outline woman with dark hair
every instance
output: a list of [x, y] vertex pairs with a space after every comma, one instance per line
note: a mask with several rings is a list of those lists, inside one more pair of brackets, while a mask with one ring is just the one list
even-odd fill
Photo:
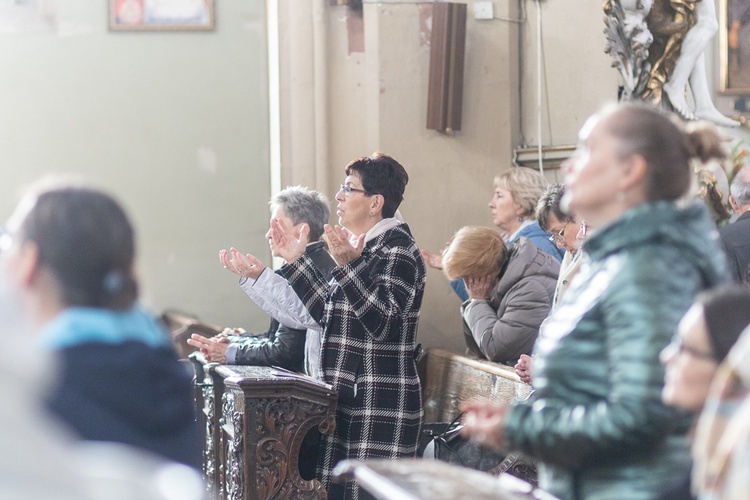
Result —
[[20, 203], [8, 223], [8, 247], [3, 256], [6, 272], [21, 297], [24, 315], [39, 333], [38, 342], [55, 356], [57, 370], [48, 397], [48, 408], [83, 440], [118, 442], [144, 449], [168, 459], [199, 468], [201, 443], [194, 417], [189, 374], [177, 360], [168, 335], [147, 312], [137, 305], [138, 286], [134, 273], [135, 242], [132, 227], [120, 205], [106, 194], [91, 188], [63, 185], [56, 185], [33, 191]]
[[466, 405], [465, 433], [491, 445], [520, 451], [539, 462], [539, 485], [559, 498], [655, 498], [664, 485], [677, 479], [689, 463], [689, 446], [686, 432], [690, 424], [684, 414], [661, 401], [664, 373], [658, 354], [668, 344], [682, 316], [692, 304], [697, 293], [727, 281], [728, 277], [716, 230], [702, 204], [677, 205], [690, 186], [692, 160], [725, 156], [715, 129], [703, 125], [687, 130], [656, 109], [630, 104], [603, 110], [588, 120], [580, 132], [580, 142], [575, 156], [566, 164], [564, 205], [597, 228], [584, 245], [588, 261], [542, 329], [535, 348], [534, 401], [511, 405], [477, 402]]
[[[556, 284], [550, 312], [552, 312], [570, 286], [573, 278], [580, 270], [582, 261], [580, 248], [587, 234], [587, 226], [578, 216], [562, 211], [561, 201], [565, 191], [564, 185], [559, 183], [549, 186], [538, 202], [536, 210], [537, 221], [541, 229], [547, 233], [551, 234], [550, 239], [558, 248], [565, 250]], [[532, 357], [527, 354], [521, 354], [513, 369], [524, 383], [531, 383], [532, 375]]]
[[692, 450], [693, 466], [691, 477], [691, 491], [700, 499], [742, 500], [747, 498], [750, 490], [750, 461], [748, 451], [750, 447], [750, 327], [747, 327], [741, 334], [717, 368], [697, 423]]
[[[700, 294], [693, 305], [681, 319], [675, 336], [670, 344], [662, 350], [660, 358], [666, 369], [662, 399], [666, 404], [685, 409], [697, 418], [704, 406], [708, 397], [710, 387], [719, 366], [724, 360], [742, 333], [750, 324], [750, 289], [735, 285], [721, 287]], [[694, 498], [690, 491], [690, 469], [686, 469], [683, 479], [673, 487], [663, 493], [660, 498], [671, 500]]]
[[536, 217], [540, 228], [551, 235], [548, 239], [560, 249], [565, 251], [560, 267], [560, 271], [557, 282], [552, 306], [552, 310], [567, 290], [573, 277], [580, 268], [582, 252], [579, 251], [587, 232], [587, 226], [577, 215], [568, 213], [562, 210], [561, 203], [566, 187], [562, 184], [553, 184], [545, 192], [539, 200], [536, 210]]
[[[329, 498], [357, 498], [367, 496], [353, 482], [344, 485], [331, 483], [331, 469], [342, 459], [399, 458], [415, 456], [422, 414], [421, 390], [416, 365], [419, 348], [416, 343], [417, 324], [425, 285], [425, 265], [407, 225], [394, 217], [409, 178], [405, 169], [394, 159], [382, 153], [353, 160], [345, 168], [346, 178], [336, 195], [339, 225], [324, 227], [330, 250], [337, 265], [329, 282], [303, 253], [309, 236], [303, 230], [298, 239], [279, 221], [272, 220], [274, 243], [279, 253], [288, 263], [278, 271], [288, 282], [311, 316], [323, 329], [320, 361], [323, 380], [333, 385], [339, 392], [335, 434], [322, 438], [318, 474], [329, 492]], [[231, 260], [225, 260], [225, 265], [253, 280], [259, 277], [265, 267], [256, 258], [231, 249]]]
[[662, 393], [662, 398], [667, 404], [685, 409], [694, 414], [700, 413], [706, 400], [711, 382], [718, 366], [722, 362], [736, 342], [743, 330], [750, 325], [750, 289], [738, 285], [720, 287], [700, 294], [693, 305], [681, 319], [676, 335], [671, 343], [662, 350], [660, 358], [666, 368], [665, 383]]

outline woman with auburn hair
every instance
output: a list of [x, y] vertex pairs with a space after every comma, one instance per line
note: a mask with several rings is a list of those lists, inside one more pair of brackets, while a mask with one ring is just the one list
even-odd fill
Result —
[[465, 405], [465, 434], [489, 445], [521, 452], [538, 462], [540, 487], [563, 499], [593, 498], [654, 499], [665, 485], [678, 479], [689, 463], [689, 445], [686, 433], [691, 423], [685, 414], [661, 402], [665, 368], [659, 361], [659, 352], [668, 344], [682, 316], [692, 304], [697, 293], [727, 281], [726, 264], [718, 244], [718, 234], [702, 203], [695, 202], [686, 206], [677, 203], [688, 191], [691, 179], [691, 161], [725, 156], [719, 136], [708, 123], [685, 127], [654, 108], [631, 104], [608, 107], [589, 119], [580, 131], [577, 152], [565, 165], [566, 191], [561, 204], [598, 229], [583, 244], [588, 261], [543, 327], [535, 348], [535, 400], [512, 405], [477, 401]]
[[525, 238], [519, 238], [507, 249], [500, 234], [492, 228], [466, 226], [456, 233], [443, 256], [444, 273], [450, 280], [461, 279], [465, 282], [470, 299], [461, 306], [466, 344], [470, 352], [493, 361], [506, 363], [515, 362], [521, 354], [530, 354], [542, 322], [549, 312], [552, 303], [559, 266], [558, 261], [532, 244]]

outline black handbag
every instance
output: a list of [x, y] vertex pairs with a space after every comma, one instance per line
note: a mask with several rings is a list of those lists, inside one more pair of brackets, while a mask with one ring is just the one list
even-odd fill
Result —
[[426, 459], [434, 459], [486, 472], [490, 471], [502, 463], [505, 458], [505, 454], [477, 444], [464, 437], [460, 433], [462, 427], [460, 423], [461, 413], [451, 423], [423, 423], [422, 436], [420, 443], [420, 456]]
[[418, 454], [421, 458], [439, 460], [484, 472], [497, 476], [506, 472], [527, 482], [533, 487], [537, 487], [537, 473], [535, 465], [522, 459], [516, 454], [506, 454], [478, 444], [460, 435], [462, 412], [451, 423], [423, 423]]

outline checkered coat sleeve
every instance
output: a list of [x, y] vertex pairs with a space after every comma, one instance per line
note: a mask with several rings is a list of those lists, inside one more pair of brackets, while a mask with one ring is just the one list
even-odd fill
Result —
[[[327, 283], [306, 255], [282, 268], [279, 273], [286, 278], [315, 320], [323, 326], [321, 366], [324, 379], [339, 391], [339, 408], [335, 434], [325, 438], [319, 458], [319, 473], [332, 498], [340, 498], [344, 494], [343, 487], [330, 483], [330, 470], [341, 459], [394, 458], [415, 456], [422, 414], [421, 388], [417, 373], [415, 356], [417, 327], [425, 283], [426, 272], [423, 260], [406, 224], [401, 224], [368, 241], [360, 256], [348, 264], [334, 269], [331, 281]], [[347, 498], [359, 496], [356, 485], [348, 484]]]

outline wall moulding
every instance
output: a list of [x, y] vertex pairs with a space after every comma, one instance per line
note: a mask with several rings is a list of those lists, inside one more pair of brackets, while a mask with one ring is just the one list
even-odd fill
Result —
[[[547, 146], [541, 148], [541, 153], [543, 165], [545, 169], [559, 169], [562, 163], [573, 155], [576, 145], [562, 145], [560, 146]], [[539, 148], [535, 146], [515, 148], [513, 151], [513, 165], [534, 168], [539, 162]]]

